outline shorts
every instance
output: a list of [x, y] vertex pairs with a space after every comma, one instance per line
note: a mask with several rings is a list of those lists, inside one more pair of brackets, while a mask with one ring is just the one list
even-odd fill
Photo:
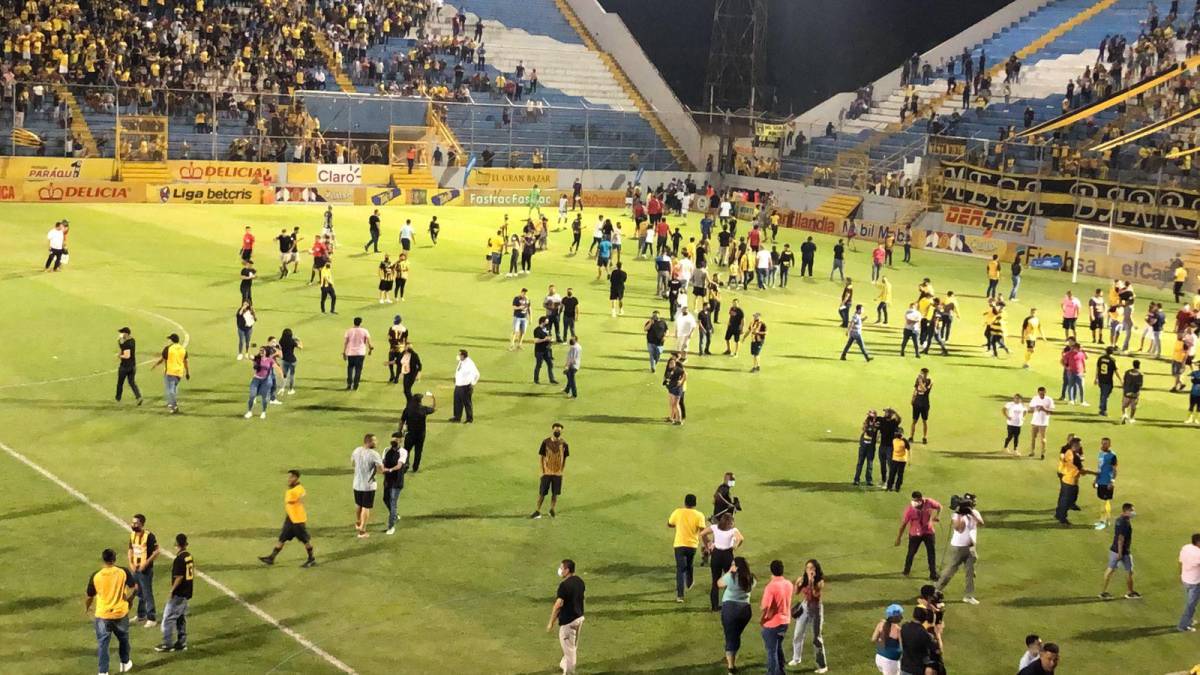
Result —
[[608, 267], [609, 263], [609, 258], [605, 257], [601, 257], [597, 256], [597, 267]]
[[1118, 556], [1116, 552], [1110, 550], [1109, 552], [1108, 569], [1117, 569], [1118, 565], [1123, 566], [1127, 572], [1132, 573], [1133, 571], [1133, 561], [1132, 556], [1129, 552], [1122, 556]]
[[527, 327], [528, 318], [520, 317], [514, 317], [512, 323], [512, 328], [513, 332], [525, 332]]
[[633, 198], [631, 197], [626, 197], [625, 200], [625, 204], [628, 206], [632, 206], [633, 202]]
[[1191, 393], [1189, 401], [1189, 412], [1193, 412], [1200, 411], [1200, 395], [1192, 394]]
[[297, 261], [297, 254], [294, 252], [288, 252], [286, 253], [280, 253], [280, 259], [282, 264], [286, 264], [293, 263]]
[[914, 422], [919, 420], [928, 421], [930, 407], [928, 403], [921, 403], [919, 404], [913, 404], [912, 409], [912, 417]]
[[624, 292], [624, 288], [611, 288], [610, 291], [610, 301], [623, 300]]
[[1111, 483], [1107, 485], [1097, 485], [1096, 490], [1098, 499], [1107, 501], [1112, 499], [1114, 494], [1114, 487]]
[[1027, 349], [1031, 351], [1035, 349], [1036, 344], [1036, 340], [1030, 339], [1025, 341]]
[[726, 342], [727, 341], [731, 340], [735, 342], [740, 342], [741, 333], [740, 326], [729, 326], [726, 331], [725, 338]]
[[391, 291], [393, 286], [393, 281], [387, 280], [380, 280], [378, 287], [380, 291]]
[[328, 263], [328, 258], [323, 256], [315, 256], [313, 259], [313, 265], [314, 269], [321, 269], [325, 267]]
[[750, 351], [752, 356], [758, 356], [761, 352], [763, 348], [764, 344], [763, 342], [752, 342], [750, 346]]
[[543, 496], [550, 494], [556, 497], [560, 495], [562, 491], [562, 475], [544, 475], [540, 477], [539, 490], [539, 496]]
[[502, 260], [502, 253], [491, 253], [490, 258], [491, 264], [495, 265], [499, 265]]
[[1063, 328], [1067, 330], [1074, 330], [1076, 327], [1077, 318], [1063, 318]]
[[1184, 368], [1184, 364], [1180, 362], [1176, 361], [1172, 361], [1171, 366], [1171, 373], [1173, 376], [1177, 376], [1183, 373]]
[[402, 239], [400, 240], [402, 248], [406, 252], [410, 250], [411, 246], [411, 239]]
[[668, 386], [667, 390], [670, 395], [676, 397], [681, 397], [683, 393], [682, 387], [676, 386]]
[[1104, 326], [1104, 320], [1101, 316], [1100, 318], [1092, 318], [1090, 322], [1090, 328], [1093, 330], [1102, 330]]
[[704, 287], [693, 287], [693, 295], [697, 297], [705, 297], [707, 293], [707, 289]]
[[306, 544], [311, 540], [306, 528], [306, 523], [294, 523], [286, 516], [278, 538], [282, 542], [286, 542], [295, 539]]
[[362, 508], [373, 508], [376, 494], [376, 490], [366, 490], [368, 491], [353, 490], [355, 505]]

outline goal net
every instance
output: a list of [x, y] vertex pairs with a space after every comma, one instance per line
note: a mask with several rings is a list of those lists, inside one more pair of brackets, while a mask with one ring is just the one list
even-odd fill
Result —
[[1172, 286], [1176, 268], [1181, 264], [1188, 269], [1189, 287], [1200, 272], [1200, 240], [1095, 224], [1077, 223], [1073, 259], [1071, 264], [1072, 282], [1077, 284], [1082, 276], [1086, 276], [1129, 281], [1137, 285], [1163, 288]]

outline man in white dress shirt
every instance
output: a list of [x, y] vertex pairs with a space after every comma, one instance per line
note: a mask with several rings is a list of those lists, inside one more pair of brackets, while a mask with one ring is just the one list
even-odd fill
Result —
[[455, 374], [455, 385], [453, 397], [453, 416], [449, 421], [454, 422], [473, 423], [473, 404], [472, 400], [473, 390], [480, 378], [480, 373], [473, 361], [469, 356], [467, 350], [459, 350], [459, 359]]

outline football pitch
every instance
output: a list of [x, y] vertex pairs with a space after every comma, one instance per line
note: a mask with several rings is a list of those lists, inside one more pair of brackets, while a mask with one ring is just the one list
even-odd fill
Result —
[[[377, 303], [377, 254], [363, 255], [370, 207], [335, 207], [337, 315], [321, 315], [306, 255], [297, 276], [279, 280], [273, 235], [299, 225], [304, 251], [320, 228], [322, 206], [6, 206], [0, 353], [0, 662], [5, 673], [95, 672], [95, 637], [83, 605], [85, 585], [108, 547], [123, 565], [129, 534], [65, 486], [125, 521], [140, 511], [164, 548], [186, 531], [197, 567], [232, 593], [198, 581], [189, 619], [189, 652], [157, 655], [158, 629], [131, 627], [135, 668], [177, 673], [323, 673], [345, 668], [361, 673], [556, 673], [561, 651], [546, 627], [561, 558], [574, 558], [587, 586], [587, 618], [580, 639], [580, 673], [724, 673], [721, 622], [708, 608], [709, 570], [700, 567], [685, 605], [675, 604], [670, 513], [690, 491], [706, 514], [724, 471], [736, 472], [744, 555], [759, 579], [755, 607], [775, 557], [796, 577], [809, 557], [819, 559], [827, 576], [825, 640], [831, 673], [875, 673], [871, 631], [890, 602], [912, 608], [923, 575], [900, 576], [905, 549], [892, 547], [910, 489], [948, 504], [951, 494], [976, 493], [987, 525], [979, 531], [978, 606], [962, 605], [963, 571], [947, 586], [946, 662], [953, 673], [1013, 673], [1030, 631], [1062, 646], [1062, 671], [1073, 673], [1161, 673], [1188, 669], [1197, 659], [1197, 636], [1173, 631], [1183, 603], [1175, 558], [1196, 525], [1195, 430], [1184, 425], [1187, 397], [1169, 393], [1168, 362], [1143, 359], [1147, 387], [1135, 426], [1100, 417], [1089, 372], [1087, 408], [1058, 405], [1044, 461], [1004, 457], [1002, 406], [1014, 393], [1060, 392], [1058, 301], [1071, 280], [1063, 273], [1028, 270], [1008, 320], [1012, 357], [993, 359], [982, 350], [983, 260], [914, 250], [913, 263], [886, 270], [896, 290], [889, 327], [868, 326], [864, 339], [876, 360], [837, 360], [845, 339], [836, 313], [841, 283], [827, 281], [833, 239], [817, 235], [816, 281], [793, 276], [788, 289], [723, 293], [722, 315], [735, 297], [770, 326], [761, 372], [749, 373], [751, 355], [690, 357], [686, 425], [669, 426], [661, 372], [649, 374], [642, 326], [657, 300], [652, 262], [634, 260], [628, 238], [626, 316], [608, 316], [608, 286], [585, 255], [568, 257], [569, 229], [555, 231], [530, 276], [513, 279], [485, 274], [484, 244], [506, 213], [501, 208], [389, 207], [382, 209], [384, 251], [397, 255], [399, 226], [410, 217], [417, 233], [405, 303]], [[395, 536], [382, 535], [386, 512], [377, 502], [369, 539], [355, 539], [349, 455], [368, 431], [385, 441], [397, 424], [404, 394], [387, 381], [385, 328], [400, 313], [425, 367], [418, 389], [437, 397], [420, 473], [407, 478]], [[1097, 599], [1112, 533], [1091, 529], [1100, 505], [1085, 477], [1072, 529], [1054, 523], [1057, 449], [1069, 431], [1083, 437], [1087, 467], [1094, 469], [1100, 437], [1110, 436], [1121, 463], [1115, 501], [1137, 504], [1132, 550], [1141, 600], [1124, 600], [1123, 570], [1111, 582], [1116, 601]], [[556, 386], [532, 383], [533, 350], [507, 351], [512, 298], [523, 285], [538, 307], [549, 283], [581, 297], [579, 399], [567, 400]], [[256, 232], [255, 343], [290, 327], [301, 340], [296, 389], [264, 419], [243, 419], [251, 367], [237, 359], [238, 247], [245, 224]], [[859, 430], [867, 409], [897, 408], [908, 430], [912, 381], [923, 365], [934, 380], [929, 444], [915, 444], [902, 495], [851, 485]], [[925, 276], [962, 298], [948, 357], [899, 357], [901, 314]], [[302, 570], [303, 549], [292, 541], [271, 568], [260, 564], [279, 531], [286, 470], [301, 470], [318, 567]], [[528, 520], [536, 499], [539, 442], [561, 421], [571, 450], [557, 519]], [[180, 386], [180, 415], [165, 413], [161, 372], [148, 368], [172, 331], [187, 337], [192, 377]], [[117, 329], [129, 325], [138, 344], [144, 406], [114, 402]], [[473, 426], [448, 423], [455, 359], [465, 347], [481, 371]], [[377, 346], [358, 392], [345, 392], [341, 334], [361, 315]], [[63, 217], [71, 221], [69, 266], [62, 273], [42, 273], [46, 230]], [[1022, 370], [1017, 331], [1028, 307], [1038, 306], [1050, 342], [1038, 344], [1032, 370]], [[876, 293], [869, 283], [869, 243], [860, 242], [846, 263], [871, 322]], [[742, 671], [761, 671], [764, 658], [756, 621], [743, 635]], [[160, 611], [168, 596], [170, 561], [159, 560], [154, 589]], [[1139, 287], [1138, 320], [1149, 299], [1168, 300], [1169, 293]], [[440, 243], [431, 247], [425, 228], [432, 214], [442, 223]], [[949, 511], [938, 530], [939, 565], [949, 540]], [[1105, 281], [1088, 279], [1073, 288], [1084, 298]], [[787, 231], [780, 238], [797, 248], [807, 233]], [[585, 250], [596, 212], [584, 216]], [[814, 669], [809, 641], [801, 673]], [[699, 237], [694, 214], [684, 234]], [[57, 484], [16, 455], [61, 479]]]

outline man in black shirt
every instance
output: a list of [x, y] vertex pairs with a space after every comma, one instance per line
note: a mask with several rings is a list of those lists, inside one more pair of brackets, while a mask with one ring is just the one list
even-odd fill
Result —
[[539, 318], [537, 327], [533, 330], [534, 344], [535, 366], [533, 374], [534, 383], [539, 384], [540, 371], [543, 363], [546, 365], [550, 383], [558, 384], [554, 378], [552, 346], [553, 340], [549, 326], [549, 319], [544, 316]]
[[836, 271], [841, 279], [845, 280], [844, 269], [844, 253], [845, 249], [842, 240], [839, 239], [833, 250], [833, 263], [829, 279], [833, 281], [833, 276]]
[[790, 248], [790, 244], [785, 244], [783, 250], [779, 255], [778, 264], [780, 280], [780, 287], [783, 288], [787, 286], [790, 269], [795, 265], [795, 258], [794, 254]]
[[718, 255], [720, 259], [718, 264], [723, 265], [728, 261], [729, 246], [731, 241], [731, 236], [726, 225], [722, 225], [721, 231], [718, 234]]
[[576, 565], [572, 559], [563, 559], [558, 570], [558, 575], [563, 578], [558, 587], [555, 601], [546, 630], [550, 632], [557, 624], [559, 641], [563, 652], [563, 657], [559, 665], [565, 675], [575, 675], [577, 660], [577, 645], [579, 633], [584, 617], [585, 585], [582, 579], [576, 575]]
[[722, 483], [718, 486], [714, 494], [714, 500], [713, 513], [711, 521], [716, 523], [722, 515], [726, 513], [733, 514], [741, 509], [739, 500], [730, 493], [735, 484], [735, 475], [731, 472], [726, 472]]
[[432, 405], [424, 405], [423, 401], [424, 397], [420, 394], [413, 395], [402, 413], [399, 431], [405, 432], [404, 441], [404, 446], [411, 460], [411, 469], [413, 473], [418, 472], [426, 435], [426, 420], [428, 416], [436, 411], [436, 399], [430, 391], [424, 394], [430, 398]]
[[127, 381], [136, 398], [137, 405], [141, 405], [143, 400], [135, 381], [136, 369], [136, 341], [132, 338], [130, 328], [124, 327], [119, 329], [118, 342], [118, 355], [119, 363], [116, 390], [116, 401], [121, 402], [124, 383]]
[[1112, 355], [1116, 351], [1114, 347], [1110, 346], [1105, 349], [1105, 353], [1096, 360], [1094, 383], [1099, 387], [1099, 407], [1098, 411], [1101, 416], [1107, 416], [1107, 404], [1114, 385], [1114, 377], [1119, 373], [1116, 362]]
[[650, 371], [655, 372], [656, 365], [661, 357], [666, 334], [668, 327], [666, 321], [661, 319], [658, 312], [654, 311], [649, 319], [644, 325], [643, 329], [646, 334], [647, 347], [650, 363]]
[[[195, 572], [193, 558], [188, 549], [188, 539], [185, 533], [180, 533], [175, 536], [176, 548], [176, 556], [172, 565], [172, 583], [170, 597], [165, 607], [162, 622], [163, 642], [155, 647], [156, 652], [187, 651], [187, 617], [189, 601], [192, 597]], [[176, 635], [172, 642], [172, 633]]]
[[422, 368], [422, 364], [419, 356], [415, 351], [412, 343], [406, 340], [399, 358], [398, 369], [401, 375], [403, 388], [406, 402], [413, 397], [412, 387], [419, 378]]
[[[482, 164], [484, 168], [492, 168], [495, 155], [496, 154], [486, 147], [481, 154]], [[482, 62], [482, 56], [480, 58]]]
[[669, 307], [668, 316], [675, 318], [679, 305], [679, 297], [683, 289], [684, 284], [682, 280], [676, 277], [672, 277], [668, 282], [667, 287], [667, 299]]
[[927, 609], [923, 607], [915, 607], [912, 613], [912, 620], [904, 624], [901, 628], [900, 638], [902, 649], [900, 664], [901, 672], [910, 675], [926, 675], [926, 665], [933, 660], [935, 652], [935, 643], [933, 638], [925, 627], [924, 622], [933, 620]]
[[379, 252], [378, 245], [380, 234], [380, 219], [378, 209], [376, 209], [369, 218], [369, 239], [364, 248], [365, 253], [373, 246], [375, 254]]
[[243, 262], [243, 266], [240, 272], [240, 290], [242, 300], [246, 302], [252, 302], [252, 283], [256, 275], [256, 271], [253, 266], [253, 261], [246, 258]]
[[274, 238], [278, 243], [280, 255], [280, 279], [285, 278], [288, 273], [287, 265], [291, 261], [293, 249], [295, 245], [294, 235], [288, 234], [286, 230], [281, 230], [281, 233]]
[[1109, 560], [1104, 574], [1102, 591], [1099, 595], [1100, 599], [1108, 600], [1113, 597], [1107, 590], [1112, 576], [1119, 565], [1124, 567], [1127, 573], [1127, 592], [1124, 597], [1128, 599], [1138, 599], [1142, 597], [1134, 589], [1134, 582], [1133, 559], [1131, 553], [1131, 546], [1133, 531], [1130, 519], [1136, 515], [1132, 503], [1123, 503], [1121, 515], [1114, 522], [1114, 535], [1109, 554]]
[[623, 309], [623, 298], [628, 275], [622, 268], [622, 262], [616, 262], [616, 269], [611, 272], [609, 277], [610, 285], [610, 296], [611, 312], [613, 317], [624, 314]]
[[1051, 675], [1055, 672], [1059, 659], [1059, 646], [1055, 643], [1045, 643], [1042, 647], [1038, 659], [1032, 662], [1018, 673], [1018, 675]]
[[394, 534], [395, 525], [398, 520], [398, 498], [404, 486], [403, 477], [408, 468], [407, 463], [409, 452], [402, 445], [403, 432], [397, 431], [392, 434], [390, 445], [383, 458], [384, 474], [384, 503], [389, 510], [388, 523], [385, 534], [390, 535]]
[[1124, 373], [1123, 379], [1122, 424], [1131, 424], [1135, 422], [1135, 415], [1141, 389], [1143, 385], [1143, 376], [1140, 370], [1140, 360], [1135, 359], [1132, 363], [1132, 368]]
[[699, 342], [698, 353], [701, 355], [711, 355], [711, 341], [714, 328], [712, 317], [713, 312], [709, 304], [705, 302], [697, 314], [697, 323], [699, 331]]
[[738, 300], [733, 299], [729, 311], [727, 327], [725, 336], [726, 350], [722, 353], [725, 355], [731, 355], [736, 357], [740, 343], [742, 328], [744, 321], [744, 312], [738, 305]]
[[815, 254], [817, 247], [810, 235], [800, 247], [801, 253], [801, 268], [800, 275], [812, 277]]
[[891, 465], [891, 459], [893, 451], [893, 441], [897, 431], [901, 426], [901, 418], [894, 409], [886, 408], [878, 419], [877, 425], [878, 455], [880, 475], [880, 487], [886, 487], [887, 479]]
[[[572, 337], [576, 337], [575, 330], [575, 323], [578, 316], [579, 298], [573, 295], [573, 289], [568, 288], [561, 304], [563, 333], [564, 339], [568, 334]], [[618, 262], [618, 272], [620, 268], [620, 264]], [[616, 271], [612, 272], [615, 276]]]

